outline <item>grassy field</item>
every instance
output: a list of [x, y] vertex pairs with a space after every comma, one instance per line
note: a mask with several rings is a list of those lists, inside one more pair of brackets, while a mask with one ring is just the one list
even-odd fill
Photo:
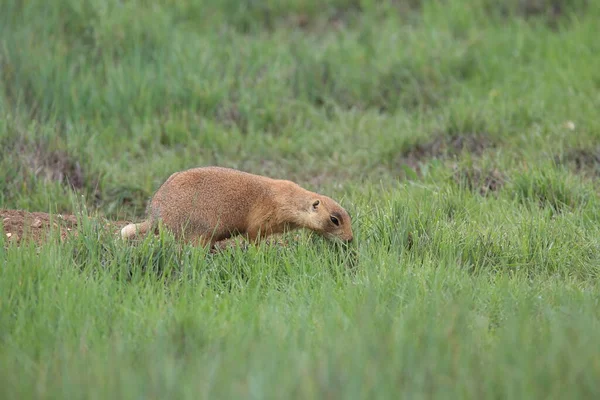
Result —
[[[78, 214], [80, 235], [69, 240], [17, 246], [0, 234], [0, 397], [4, 399], [340, 398], [588, 399], [600, 396], [600, 79], [599, 2], [546, 0], [388, 0], [286, 0], [282, 1], [136, 0], [4, 0], [0, 12], [0, 208]], [[94, 218], [142, 219], [147, 199], [173, 171], [212, 164], [289, 179], [339, 200], [353, 215], [355, 257], [304, 231], [290, 246], [233, 247], [215, 254], [175, 243], [167, 233], [132, 246], [120, 242]]]

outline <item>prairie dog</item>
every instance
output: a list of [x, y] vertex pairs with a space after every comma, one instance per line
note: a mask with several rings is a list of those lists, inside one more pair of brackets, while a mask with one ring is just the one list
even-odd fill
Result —
[[147, 207], [147, 219], [140, 223], [127, 225], [121, 231], [122, 238], [126, 240], [139, 233], [143, 234], [155, 229], [158, 222], [173, 232], [176, 238], [200, 245], [213, 247], [216, 242], [238, 235], [246, 236], [252, 243], [270, 235], [301, 228], [312, 230], [328, 238], [350, 243], [353, 239], [350, 216], [345, 209], [329, 197], [306, 190], [292, 181], [276, 179], [222, 167], [200, 167], [174, 173], [164, 182], [154, 195]]

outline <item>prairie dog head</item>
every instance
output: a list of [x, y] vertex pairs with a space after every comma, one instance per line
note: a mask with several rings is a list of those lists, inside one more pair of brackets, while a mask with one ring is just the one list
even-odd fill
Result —
[[318, 231], [328, 238], [336, 238], [346, 242], [351, 242], [353, 239], [353, 234], [351, 226], [351, 219], [347, 211], [333, 200], [325, 196], [320, 196], [312, 199], [309, 212], [313, 225], [314, 229]]

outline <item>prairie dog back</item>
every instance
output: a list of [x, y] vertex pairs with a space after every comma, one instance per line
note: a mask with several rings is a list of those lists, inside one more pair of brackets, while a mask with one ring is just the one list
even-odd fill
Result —
[[150, 203], [148, 211], [152, 218], [161, 221], [179, 233], [176, 227], [182, 227], [188, 224], [195, 224], [194, 229], [204, 232], [221, 225], [225, 225], [238, 230], [242, 229], [246, 221], [243, 217], [249, 215], [253, 202], [269, 196], [268, 185], [264, 184], [265, 178], [234, 170], [218, 167], [208, 167], [187, 170], [173, 174], [158, 190]]

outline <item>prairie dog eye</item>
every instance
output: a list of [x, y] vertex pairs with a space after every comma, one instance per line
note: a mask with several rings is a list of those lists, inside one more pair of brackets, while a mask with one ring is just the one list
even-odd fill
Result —
[[330, 216], [330, 218], [331, 222], [335, 224], [337, 226], [339, 226], [339, 222], [337, 218], [333, 216]]

